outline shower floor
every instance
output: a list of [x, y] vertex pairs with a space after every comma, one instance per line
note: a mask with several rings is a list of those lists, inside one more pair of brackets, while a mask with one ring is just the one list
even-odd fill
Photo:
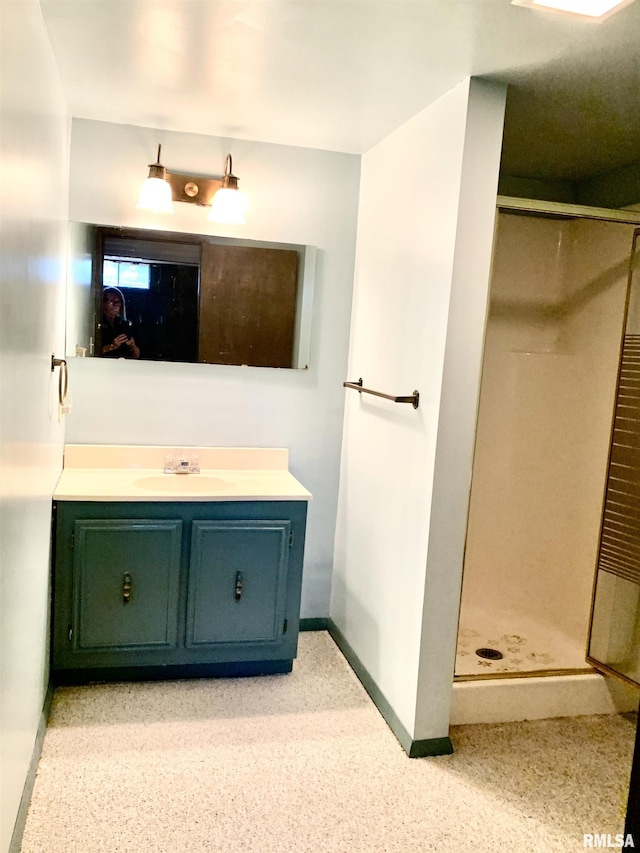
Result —
[[[479, 611], [467, 612], [463, 611], [461, 616], [456, 657], [455, 676], [487, 675], [494, 673], [511, 673], [538, 672], [552, 670], [586, 670], [591, 669], [585, 661], [585, 647], [557, 629], [535, 622], [518, 614], [496, 614]], [[500, 660], [488, 660], [475, 655], [478, 648], [496, 649], [504, 655]]]

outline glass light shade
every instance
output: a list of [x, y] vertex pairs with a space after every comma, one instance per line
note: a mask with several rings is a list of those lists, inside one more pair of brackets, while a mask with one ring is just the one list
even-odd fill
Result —
[[244, 215], [247, 207], [247, 198], [237, 189], [224, 187], [217, 190], [213, 198], [211, 210], [208, 216], [209, 220], [222, 224], [245, 224], [246, 222]]
[[536, 5], [542, 6], [592, 17], [601, 17], [611, 10], [621, 2], [621, 0], [535, 0]]
[[172, 196], [171, 188], [167, 181], [160, 178], [150, 177], [145, 180], [141, 188], [139, 199], [136, 208], [156, 213], [173, 213]]
[[627, 4], [628, 0], [512, 0], [512, 4], [536, 8], [543, 8], [576, 14], [589, 17], [596, 19], [606, 17], [615, 10]]

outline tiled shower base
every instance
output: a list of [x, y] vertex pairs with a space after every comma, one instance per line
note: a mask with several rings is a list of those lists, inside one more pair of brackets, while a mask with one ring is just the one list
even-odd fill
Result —
[[[556, 629], [536, 623], [518, 614], [490, 614], [479, 610], [467, 611], [463, 610], [461, 615], [456, 658], [455, 676], [483, 676], [495, 674], [576, 670], [590, 670], [585, 660], [585, 644], [577, 642]], [[494, 649], [502, 653], [502, 659], [494, 660], [482, 658], [475, 653], [480, 648]]]

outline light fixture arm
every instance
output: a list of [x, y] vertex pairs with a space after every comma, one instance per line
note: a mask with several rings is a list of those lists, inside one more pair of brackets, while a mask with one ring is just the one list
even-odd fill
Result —
[[149, 164], [149, 178], [158, 178], [165, 181], [167, 170], [160, 162], [161, 148], [161, 144], [158, 145], [157, 161], [153, 164]]
[[228, 154], [225, 161], [223, 177], [219, 178], [211, 178], [174, 172], [166, 170], [165, 180], [170, 184], [174, 201], [195, 203], [199, 205], [211, 207], [215, 194], [220, 190], [233, 190], [238, 191], [238, 177], [233, 174], [232, 156]]
[[228, 189], [238, 189], [238, 179], [232, 172], [232, 158], [231, 154], [228, 154], [225, 161], [225, 165], [221, 188]]

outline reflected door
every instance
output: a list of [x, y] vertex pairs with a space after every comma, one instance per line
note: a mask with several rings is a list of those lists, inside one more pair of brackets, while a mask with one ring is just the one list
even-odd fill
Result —
[[295, 326], [298, 272], [298, 255], [296, 251], [221, 245], [204, 242], [202, 248], [202, 259], [200, 289], [199, 361], [209, 363], [280, 367], [293, 368], [294, 330]]
[[617, 391], [593, 601], [587, 661], [596, 668], [640, 686], [640, 229], [635, 231], [630, 266], [627, 306]]

